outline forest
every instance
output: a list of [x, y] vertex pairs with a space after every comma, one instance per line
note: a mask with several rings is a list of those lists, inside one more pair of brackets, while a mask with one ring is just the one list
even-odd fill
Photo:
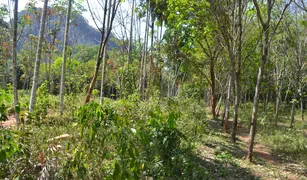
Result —
[[307, 0], [301, 0], [21, 0], [0, 0], [0, 179], [143, 179], [288, 179], [292, 180], [307, 179], [307, 66]]

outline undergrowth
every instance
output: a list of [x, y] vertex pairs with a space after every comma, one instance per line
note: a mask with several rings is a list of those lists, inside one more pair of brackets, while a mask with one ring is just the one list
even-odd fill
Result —
[[[206, 115], [199, 105], [193, 104], [192, 100], [166, 99], [150, 98], [147, 102], [139, 101], [139, 97], [135, 95], [126, 100], [122, 99], [117, 101], [106, 99], [102, 106], [93, 101], [68, 113], [62, 119], [51, 116], [47, 116], [46, 112], [53, 105], [45, 99], [40, 100], [42, 111], [36, 111], [39, 115], [39, 125], [30, 121], [24, 125], [24, 130], [20, 132], [1, 130], [1, 133], [10, 133], [10, 137], [2, 140], [5, 145], [1, 152], [10, 152], [4, 155], [0, 164], [0, 178], [12, 178], [31, 179], [49, 177], [47, 178], [82, 179], [139, 179], [151, 177], [156, 179], [162, 177], [170, 179], [177, 179], [184, 176], [199, 179], [207, 176], [208, 172], [193, 160], [193, 145], [196, 139], [200, 137], [206, 126], [202, 126]], [[76, 116], [69, 117], [75, 110]], [[14, 147], [11, 151], [8, 147]]]

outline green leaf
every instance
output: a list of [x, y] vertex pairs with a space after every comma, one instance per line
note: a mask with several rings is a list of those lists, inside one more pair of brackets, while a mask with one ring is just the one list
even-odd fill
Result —
[[132, 128], [131, 127], [131, 132], [134, 134], [136, 134], [136, 129]]
[[115, 180], [120, 179], [120, 175], [121, 171], [120, 166], [117, 161], [116, 163], [115, 161], [115, 168], [113, 174], [113, 179]]
[[20, 114], [20, 104], [17, 104], [15, 107], [15, 109], [16, 113]]
[[3, 149], [1, 152], [0, 150], [0, 161], [1, 163], [5, 163], [6, 161], [6, 153]]

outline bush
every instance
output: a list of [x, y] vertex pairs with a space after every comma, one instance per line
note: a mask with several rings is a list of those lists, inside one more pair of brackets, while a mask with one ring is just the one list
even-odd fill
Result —
[[[176, 99], [165, 99], [161, 100], [155, 97], [149, 99], [145, 102], [140, 100], [137, 94], [132, 94], [127, 100], [121, 99], [116, 101], [106, 98], [102, 106], [93, 101], [80, 107], [77, 111], [76, 116], [77, 122], [65, 119], [65, 124], [55, 123], [64, 121], [47, 116], [45, 121], [31, 127], [26, 125], [21, 136], [13, 141], [19, 144], [18, 151], [11, 156], [9, 162], [1, 167], [4, 170], [2, 176], [12, 178], [19, 176], [19, 178], [36, 178], [40, 177], [72, 179], [133, 179], [156, 178], [177, 179], [182, 177], [198, 179], [205, 177], [207, 173], [205, 169], [193, 159], [192, 145], [195, 139], [186, 137], [186, 135], [194, 134], [195, 128], [198, 133], [204, 130], [203, 123], [204, 114], [201, 106], [193, 103], [189, 100], [183, 101]], [[48, 109], [50, 104], [44, 105], [49, 98], [47, 92], [43, 93], [45, 89], [43, 85], [40, 93], [46, 95], [37, 102], [42, 104], [42, 108]], [[63, 134], [69, 134], [70, 138], [59, 141], [50, 141]], [[194, 126], [194, 122], [200, 123]], [[71, 96], [72, 100], [77, 97]]]
[[156, 178], [161, 177], [170, 178], [179, 177], [183, 174], [189, 175], [195, 167], [191, 165], [191, 161], [185, 155], [189, 146], [183, 147], [182, 141], [187, 145], [186, 138], [178, 128], [177, 123], [182, 116], [178, 108], [178, 101], [170, 99], [166, 103], [162, 103], [156, 98], [152, 98], [146, 102], [139, 102], [137, 96], [130, 96], [128, 100], [123, 100], [113, 101], [107, 98], [102, 106], [94, 102], [91, 102], [81, 107], [78, 111], [77, 116], [80, 129], [80, 140], [78, 146], [74, 149], [71, 158], [64, 164], [63, 176], [73, 178], [82, 177], [93, 178], [134, 179], [144, 178], [145, 176]]
[[8, 105], [7, 105], [11, 100], [12, 99], [11, 94], [7, 92], [4, 90], [0, 89], [0, 122], [2, 121], [6, 121], [8, 118], [7, 109], [8, 111]]

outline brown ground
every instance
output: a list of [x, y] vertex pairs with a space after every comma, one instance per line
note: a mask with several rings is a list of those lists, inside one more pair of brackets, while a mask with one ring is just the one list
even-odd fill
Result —
[[[238, 126], [238, 132], [237, 137], [238, 139], [236, 144], [231, 143], [229, 133], [225, 134], [224, 133], [218, 134], [219, 137], [228, 141], [225, 145], [217, 143], [216, 142], [220, 141], [214, 141], [213, 147], [212, 145], [203, 144], [198, 148], [198, 152], [202, 159], [206, 160], [215, 158], [215, 146], [225, 147], [223, 148], [232, 154], [235, 159], [235, 161], [239, 163], [241, 168], [249, 169], [254, 176], [267, 180], [276, 179], [303, 180], [307, 180], [307, 168], [303, 165], [298, 162], [295, 162], [285, 158], [271, 153], [271, 148], [260, 141], [258, 136], [256, 136], [254, 148], [253, 153], [253, 163], [249, 163], [245, 158], [247, 152], [249, 141], [249, 131], [247, 127]], [[213, 120], [209, 122], [209, 128], [214, 129], [218, 132], [222, 132], [221, 123], [222, 122]], [[232, 121], [229, 121], [229, 127], [232, 128]], [[231, 132], [231, 130], [228, 131]]]
[[9, 116], [7, 121], [1, 122], [0, 121], [0, 126], [5, 127], [7, 127], [14, 126], [16, 123], [15, 117], [12, 115], [10, 116]]
[[[253, 157], [258, 158], [265, 161], [270, 168], [275, 171], [277, 170], [277, 171], [279, 175], [281, 177], [276, 179], [285, 179], [294, 180], [303, 179], [307, 179], [307, 170], [300, 166], [292, 163], [290, 162], [282, 162], [282, 160], [278, 157], [271, 154], [270, 151], [269, 147], [266, 146], [257, 142], [254, 146], [254, 151], [253, 149], [254, 154]], [[245, 145], [246, 149], [245, 153], [247, 153], [247, 149], [249, 141], [249, 134], [248, 130], [242, 127], [239, 127], [238, 130], [239, 134], [238, 135], [239, 140], [241, 140]], [[263, 177], [263, 176], [265, 172], [260, 171], [257, 168], [253, 170], [256, 175], [261, 177], [264, 179], [272, 179], [272, 177]]]

